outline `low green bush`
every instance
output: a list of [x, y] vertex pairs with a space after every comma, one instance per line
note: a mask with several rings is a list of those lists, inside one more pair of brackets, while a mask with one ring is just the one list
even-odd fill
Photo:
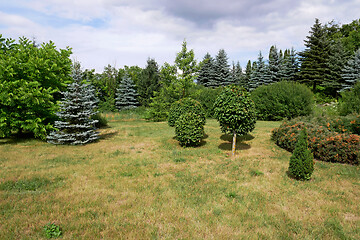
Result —
[[266, 85], [261, 86], [251, 92], [251, 98], [255, 103], [257, 114], [257, 119], [262, 120], [281, 120], [285, 118], [291, 119], [296, 117], [301, 116], [309, 115], [312, 111], [314, 103], [314, 98], [313, 94], [310, 89], [306, 86], [298, 83], [282, 81], [274, 84]]
[[281, 126], [272, 131], [272, 138], [278, 146], [279, 146], [290, 151], [294, 150], [296, 141], [300, 131], [305, 128], [308, 134], [309, 147], [315, 158], [322, 161], [333, 162], [346, 163], [355, 165], [359, 164], [360, 153], [360, 136], [356, 134], [345, 133], [341, 133], [329, 130], [327, 127], [314, 123], [302, 121], [298, 119], [295, 119], [283, 122]]
[[350, 90], [345, 91], [341, 93], [341, 97], [338, 108], [339, 113], [344, 116], [349, 114], [354, 113], [360, 114], [360, 81], [358, 81], [358, 83], [354, 85], [354, 87]]
[[201, 141], [204, 136], [204, 121], [203, 116], [198, 114], [194, 112], [188, 112], [179, 116], [179, 117], [175, 124], [175, 130], [176, 138], [179, 142], [181, 146], [198, 146], [201, 142]]
[[313, 155], [308, 147], [308, 143], [306, 129], [302, 129], [299, 135], [292, 155], [290, 159], [289, 166], [289, 171], [292, 176], [299, 180], [309, 180], [314, 170], [314, 159]]
[[96, 120], [98, 120], [98, 122], [94, 125], [98, 128], [104, 127], [108, 126], [108, 122], [107, 122], [106, 118], [99, 113], [96, 113], [98, 114], [92, 116], [91, 119]]
[[185, 113], [192, 112], [198, 115], [199, 115], [200, 124], [204, 127], [206, 119], [205, 117], [205, 113], [200, 103], [197, 101], [191, 98], [184, 98], [177, 101], [172, 104], [169, 112], [168, 121], [169, 126], [174, 127], [179, 117]]

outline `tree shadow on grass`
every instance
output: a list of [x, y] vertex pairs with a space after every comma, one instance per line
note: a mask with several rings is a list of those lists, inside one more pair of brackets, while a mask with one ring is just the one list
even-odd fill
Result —
[[104, 133], [99, 134], [99, 138], [102, 140], [106, 140], [112, 138], [117, 135], [118, 135], [118, 134], [117, 130], [116, 132], [112, 132]]
[[[248, 141], [254, 139], [254, 137], [250, 134], [246, 134], [248, 135], [241, 136], [237, 136], [236, 146], [236, 150], [246, 150], [251, 148], [252, 147], [248, 144], [241, 142], [244, 141]], [[224, 134], [222, 135], [221, 135], [220, 139], [227, 142], [225, 142], [220, 144], [218, 148], [222, 150], [231, 151], [232, 149], [232, 143], [233, 137], [232, 135]]]
[[20, 134], [15, 134], [7, 138], [0, 138], [0, 145], [3, 145], [10, 144], [14, 145], [27, 142], [30, 141], [35, 140], [42, 141], [40, 140], [35, 138], [33, 133], [22, 133]]

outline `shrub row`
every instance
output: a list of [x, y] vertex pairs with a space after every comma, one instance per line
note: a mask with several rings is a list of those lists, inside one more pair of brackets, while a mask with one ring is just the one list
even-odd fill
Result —
[[280, 82], [268, 85], [263, 85], [251, 92], [251, 98], [255, 103], [257, 114], [257, 120], [267, 120], [271, 121], [275, 120], [281, 120], [285, 118], [289, 119], [300, 116], [304, 116], [308, 115], [312, 112], [312, 108], [314, 104], [314, 96], [310, 89], [305, 85], [293, 82], [282, 81]]
[[272, 138], [277, 145], [290, 151], [293, 151], [300, 131], [305, 128], [307, 130], [309, 146], [315, 158], [322, 161], [345, 163], [357, 165], [359, 163], [360, 153], [359, 155], [360, 147], [360, 136], [356, 134], [342, 133], [329, 130], [328, 128], [314, 123], [301, 121], [297, 118], [292, 120], [283, 122], [281, 126], [272, 131]]

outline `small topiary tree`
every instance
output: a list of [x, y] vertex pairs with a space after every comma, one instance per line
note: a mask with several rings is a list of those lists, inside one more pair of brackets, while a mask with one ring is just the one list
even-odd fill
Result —
[[203, 127], [205, 124], [206, 119], [205, 117], [205, 113], [200, 103], [197, 101], [191, 98], [183, 98], [173, 103], [171, 106], [168, 118], [168, 122], [169, 126], [174, 127], [176, 124], [176, 122], [181, 115], [188, 112], [192, 112], [197, 114], [199, 115], [200, 123]]
[[293, 154], [290, 159], [289, 167], [289, 171], [296, 179], [301, 180], [309, 180], [314, 170], [314, 162], [313, 160], [314, 158], [312, 153], [308, 147], [307, 134], [305, 127], [300, 133], [297, 140]]
[[175, 126], [175, 130], [176, 138], [179, 142], [181, 146], [198, 146], [200, 143], [204, 135], [204, 126], [202, 117], [198, 114], [190, 111], [181, 115], [176, 122]]
[[239, 86], [235, 85], [232, 85], [225, 87], [216, 100], [214, 105], [215, 117], [219, 122], [221, 127], [222, 132], [227, 133], [233, 134], [232, 155], [235, 156], [236, 138], [237, 134], [240, 135], [244, 135], [251, 131], [255, 128], [256, 118], [256, 114], [254, 102], [251, 100], [250, 95], [245, 89]]

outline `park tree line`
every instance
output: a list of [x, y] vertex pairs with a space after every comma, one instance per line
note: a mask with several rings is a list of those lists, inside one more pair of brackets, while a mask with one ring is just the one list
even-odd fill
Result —
[[[197, 61], [193, 50], [188, 48], [185, 39], [173, 63], [165, 63], [160, 67], [154, 58], [147, 59], [146, 66], [142, 68], [137, 66], [126, 66], [119, 68], [109, 65], [105, 67], [102, 73], [96, 73], [94, 69], [83, 69], [77, 66], [81, 80], [93, 88], [97, 104], [93, 111], [120, 111], [141, 106], [147, 108], [147, 118], [156, 121], [167, 120], [171, 104], [185, 97], [191, 97], [202, 103], [208, 118], [213, 116], [213, 105], [221, 87], [229, 85], [238, 85], [251, 92], [260, 86], [283, 81], [294, 81], [308, 85], [312, 91], [322, 97], [338, 98], [341, 92], [352, 88], [360, 78], [360, 20], [356, 20], [348, 24], [341, 25], [334, 22], [323, 24], [316, 18], [314, 23], [305, 39], [305, 50], [298, 52], [294, 48], [284, 49], [278, 49], [276, 45], [270, 46], [267, 60], [260, 51], [256, 61], [248, 60], [244, 70], [237, 61], [230, 64], [225, 50], [221, 48], [213, 58], [208, 52], [200, 62]], [[53, 42], [38, 44], [24, 37], [17, 41], [0, 36], [0, 137], [7, 137], [14, 133], [31, 132], [34, 136], [43, 138], [50, 132], [54, 130], [54, 122], [58, 120], [59, 104], [63, 97], [64, 93], [74, 81], [72, 73], [75, 65], [70, 58], [72, 53], [71, 48], [57, 50]]]

